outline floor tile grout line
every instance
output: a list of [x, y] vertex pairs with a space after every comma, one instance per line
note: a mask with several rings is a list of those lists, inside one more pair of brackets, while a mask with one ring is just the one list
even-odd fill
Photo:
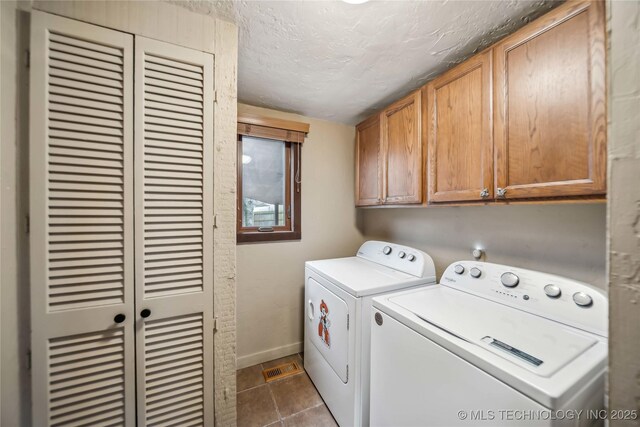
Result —
[[283, 418], [280, 412], [276, 401], [272, 390], [270, 386], [271, 385], [267, 383], [268, 389], [274, 405], [279, 421], [282, 421]]
[[308, 411], [319, 407], [325, 405], [325, 404], [326, 403], [322, 402], [316, 405], [302, 410], [287, 416], [281, 419], [283, 421], [290, 418], [294, 416]]

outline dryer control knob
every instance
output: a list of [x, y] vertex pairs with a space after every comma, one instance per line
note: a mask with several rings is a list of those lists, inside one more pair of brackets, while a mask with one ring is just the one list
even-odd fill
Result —
[[592, 305], [593, 301], [591, 297], [587, 294], [583, 292], [577, 292], [573, 295], [573, 299], [575, 303], [579, 306], [584, 307], [588, 307]]
[[407, 258], [409, 260], [407, 261], [414, 262], [416, 260], [416, 256], [412, 254], [409, 254]]
[[470, 275], [474, 278], [479, 278], [481, 275], [481, 270], [475, 267], [472, 267], [470, 271]]
[[398, 257], [402, 259], [404, 259], [406, 257], [406, 253], [404, 251], [400, 251], [398, 254]]
[[552, 284], [549, 284], [544, 287], [544, 291], [547, 296], [551, 298], [556, 298], [560, 297], [561, 293], [561, 289], [556, 285]]
[[519, 277], [515, 274], [511, 272], [506, 272], [501, 275], [501, 283], [506, 287], [512, 288], [518, 285], [519, 281]]
[[464, 266], [460, 264], [458, 264], [454, 266], [454, 272], [459, 275], [463, 274], [465, 270]]
[[388, 255], [392, 252], [392, 248], [389, 246], [385, 246], [383, 249], [383, 253], [386, 255]]

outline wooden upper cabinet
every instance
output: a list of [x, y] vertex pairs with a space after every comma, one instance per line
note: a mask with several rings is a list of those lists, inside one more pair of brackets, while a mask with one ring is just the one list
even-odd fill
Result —
[[606, 145], [605, 30], [604, 1], [566, 3], [494, 46], [495, 88], [495, 128], [496, 198], [522, 198], [595, 195], [606, 193]]
[[363, 122], [356, 127], [356, 206], [367, 206], [380, 204], [382, 200], [381, 187], [381, 148], [380, 115], [378, 114]]
[[386, 108], [381, 115], [382, 143], [384, 157], [383, 168], [383, 204], [406, 204], [422, 202], [422, 165], [421, 110], [421, 91], [417, 91]]
[[424, 89], [423, 99], [427, 106], [426, 118], [427, 126], [428, 176], [428, 202], [439, 202], [489, 200], [493, 198], [493, 155], [491, 90], [492, 91], [491, 51], [475, 56], [433, 80]]

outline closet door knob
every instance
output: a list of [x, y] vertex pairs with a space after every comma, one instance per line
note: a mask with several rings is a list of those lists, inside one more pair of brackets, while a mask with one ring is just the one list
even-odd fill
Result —
[[123, 323], [126, 318], [127, 317], [123, 314], [117, 314], [114, 318], [114, 322], [117, 323]]
[[149, 309], [143, 309], [140, 313], [140, 314], [142, 318], [146, 318], [150, 316], [151, 312]]

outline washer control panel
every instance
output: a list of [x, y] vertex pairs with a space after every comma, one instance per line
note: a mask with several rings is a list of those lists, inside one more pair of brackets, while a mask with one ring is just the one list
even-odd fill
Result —
[[604, 336], [608, 336], [608, 303], [606, 294], [601, 290], [585, 283], [554, 275], [515, 267], [476, 261], [459, 261], [450, 265], [441, 277], [440, 284], [467, 292], [535, 314]]

